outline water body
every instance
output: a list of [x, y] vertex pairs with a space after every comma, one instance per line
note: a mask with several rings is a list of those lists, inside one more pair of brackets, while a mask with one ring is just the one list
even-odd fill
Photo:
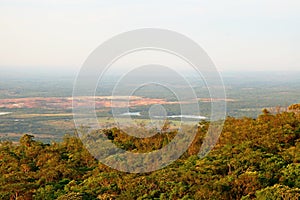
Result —
[[[169, 116], [165, 116], [167, 117], [166, 118], [179, 118], [194, 119], [207, 119], [207, 118], [203, 116], [191, 115], [173, 115]], [[154, 116], [154, 118], [165, 118], [165, 117], [159, 116]]]
[[169, 118], [179, 118], [194, 119], [207, 119], [207, 118], [203, 116], [191, 115], [172, 115], [170, 116], [166, 116]]
[[[201, 119], [199, 120], [203, 119], [201, 120], [207, 119], [207, 117], [195, 115], [172, 115], [168, 116], [154, 116], [154, 118], [179, 118], [194, 119]], [[122, 116], [142, 116], [140, 112], [128, 112], [120, 114]]]
[[122, 113], [121, 116], [141, 116], [140, 112], [125, 112], [127, 113]]
[[0, 112], [0, 116], [7, 115], [11, 113], [12, 112]]

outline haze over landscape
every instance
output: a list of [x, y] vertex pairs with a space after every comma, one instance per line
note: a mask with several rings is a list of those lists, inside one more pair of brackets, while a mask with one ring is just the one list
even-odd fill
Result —
[[245, 70], [249, 71], [290, 70], [299, 70], [300, 48], [299, 1], [295, 0], [262, 0], [237, 1], [231, 0], [198, 1], [194, 0], [182, 1], [165, 1], [161, 2], [157, 0], [147, 2], [133, 1], [127, 2], [116, 0], [110, 1], [80, 0], [72, 1], [68, 0], [56, 1], [47, 0], [43, 1], [33, 0], [3, 0], [0, 4], [0, 24], [1, 28], [0, 39], [0, 68], [30, 69], [40, 71], [47, 69], [55, 71], [66, 69], [78, 70], [81, 65], [90, 53], [100, 44], [114, 35], [127, 31], [139, 28], [152, 27], [168, 29], [176, 31], [186, 35], [194, 40], [202, 46], [212, 58], [220, 70]]

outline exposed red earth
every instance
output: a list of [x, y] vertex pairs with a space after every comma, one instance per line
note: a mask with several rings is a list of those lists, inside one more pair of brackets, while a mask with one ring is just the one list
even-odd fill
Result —
[[[24, 98], [4, 99], [0, 99], [0, 108], [5, 108], [9, 109], [16, 108], [43, 108], [47, 109], [51, 108], [70, 109], [74, 106], [80, 106], [91, 105], [95, 101], [96, 108], [121, 107], [127, 107], [142, 106], [156, 104], [170, 104], [189, 103], [187, 102], [177, 102], [179, 101], [171, 102], [164, 99], [157, 99], [134, 96], [129, 97], [125, 96], [97, 96], [95, 97], [78, 97], [74, 98], [73, 106], [72, 103], [73, 97], [34, 97]], [[202, 98], [198, 100], [203, 102], [220, 101], [236, 101], [231, 99], [218, 99]]]
[[[98, 96], [94, 97], [78, 97], [74, 98], [73, 106], [80, 106], [91, 105], [95, 101], [96, 108], [111, 107], [126, 107], [129, 105], [130, 107], [137, 106], [157, 104], [175, 104], [179, 102], [169, 102], [163, 99], [156, 99], [146, 98], [135, 96], [131, 96], [130, 98], [123, 96]], [[29, 97], [31, 98], [26, 98], [4, 99], [0, 99], [0, 108], [6, 108], [10, 109], [15, 108], [51, 108], [72, 109], [72, 103], [73, 97], [63, 97], [59, 98], [55, 97]]]

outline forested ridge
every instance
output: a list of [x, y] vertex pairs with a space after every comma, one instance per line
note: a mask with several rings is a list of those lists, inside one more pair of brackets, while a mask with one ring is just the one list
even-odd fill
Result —
[[[291, 105], [288, 112], [272, 114], [266, 109], [256, 119], [227, 117], [221, 136], [215, 148], [205, 157], [201, 159], [196, 156], [205, 134], [209, 126], [209, 122], [201, 122], [194, 142], [182, 157], [167, 167], [154, 172], [143, 174], [135, 174], [120, 172], [105, 166], [92, 157], [78, 138], [74, 135], [66, 135], [62, 142], [55, 142], [47, 144], [37, 141], [31, 135], [24, 135], [17, 145], [7, 141], [2, 141], [0, 145], [0, 199], [61, 199], [181, 199], [242, 199], [246, 200], [253, 199], [300, 199], [300, 120], [299, 105]], [[115, 128], [99, 132], [104, 134], [117, 145], [129, 151], [136, 151], [147, 152], [160, 148], [171, 140], [177, 132], [171, 132], [148, 139], [141, 142], [123, 134], [120, 130]]]

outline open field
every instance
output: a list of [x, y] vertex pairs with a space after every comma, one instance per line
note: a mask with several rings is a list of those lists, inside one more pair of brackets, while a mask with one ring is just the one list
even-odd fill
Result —
[[[73, 77], [62, 78], [56, 77], [41, 78], [31, 77], [23, 77], [13, 78], [0, 73], [0, 135], [1, 139], [10, 139], [17, 141], [20, 135], [27, 133], [41, 135], [40, 139], [47, 143], [53, 140], [60, 140], [67, 133], [73, 133], [75, 128], [73, 120], [72, 103]], [[226, 101], [227, 105], [227, 115], [235, 117], [247, 117], [256, 118], [261, 112], [262, 108], [267, 108], [274, 113], [285, 110], [289, 105], [300, 102], [300, 73], [256, 73], [255, 72], [242, 74], [232, 73], [223, 74], [227, 99], [210, 99], [209, 94], [206, 87], [201, 86], [193, 88], [197, 94], [201, 116], [209, 117], [211, 112], [211, 102], [222, 101]], [[100, 95], [96, 93], [95, 102], [97, 115], [100, 125], [113, 123], [111, 107], [116, 107], [122, 111], [122, 107], [127, 106], [129, 99], [130, 113], [139, 113], [139, 115], [131, 117], [139, 123], [147, 123], [149, 120], [149, 110], [152, 105], [157, 104], [161, 104], [166, 110], [168, 116], [181, 115], [180, 110], [180, 104], [189, 105], [187, 101], [180, 102], [165, 90], [158, 87], [149, 88], [139, 91], [131, 97], [119, 95], [112, 97], [110, 92], [115, 82], [111, 82], [106, 85]], [[93, 101], [94, 97], [81, 96], [74, 99], [74, 105], [79, 106], [84, 106], [89, 104]], [[179, 119], [170, 119], [175, 125]], [[177, 86], [184, 92], [185, 88], [179, 85]], [[121, 89], [126, 90], [126, 84]], [[197, 115], [199, 113], [191, 113]]]

